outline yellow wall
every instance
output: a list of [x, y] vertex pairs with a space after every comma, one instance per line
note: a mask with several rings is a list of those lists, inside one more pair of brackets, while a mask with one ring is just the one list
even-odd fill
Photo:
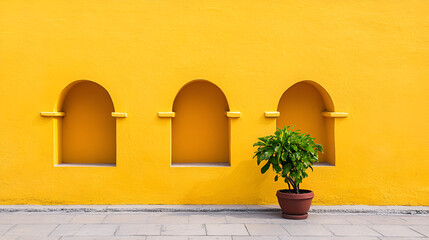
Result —
[[[273, 1], [268, 4], [264, 1], [103, 1], [99, 0], [71, 1], [0, 1], [0, 108], [3, 114], [0, 121], [0, 204], [272, 204], [276, 202], [275, 191], [286, 186], [273, 180], [273, 174], [262, 175], [254, 159], [252, 145], [258, 137], [272, 133], [276, 127], [276, 119], [264, 118], [264, 111], [275, 111], [284, 92], [298, 81], [311, 80], [323, 87], [329, 93], [336, 111], [349, 112], [349, 118], [335, 119], [335, 167], [317, 167], [303, 183], [303, 187], [315, 190], [314, 204], [429, 205], [429, 107], [427, 94], [429, 90], [429, 36], [428, 1], [419, 0], [403, 1]], [[51, 118], [39, 116], [41, 111], [57, 111], [63, 89], [75, 80], [90, 80], [103, 86], [109, 93], [117, 112], [127, 112], [128, 118], [116, 120], [116, 167], [54, 167], [57, 153], [55, 134], [59, 122]], [[241, 111], [241, 118], [230, 119], [230, 167], [171, 167], [171, 119], [156, 116], [159, 111], [172, 111], [174, 99], [184, 85], [195, 79], [206, 79], [220, 88], [228, 101], [230, 111]]]

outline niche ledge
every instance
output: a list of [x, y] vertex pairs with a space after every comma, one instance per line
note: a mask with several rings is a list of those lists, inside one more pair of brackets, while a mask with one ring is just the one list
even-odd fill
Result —
[[334, 167], [336, 166], [332, 164], [327, 162], [316, 162], [318, 163], [314, 163], [313, 166], [314, 167]]
[[114, 163], [61, 163], [53, 166], [57, 167], [116, 167], [116, 164]]
[[231, 166], [230, 163], [227, 163], [221, 162], [219, 163], [171, 163], [171, 167], [229, 167]]

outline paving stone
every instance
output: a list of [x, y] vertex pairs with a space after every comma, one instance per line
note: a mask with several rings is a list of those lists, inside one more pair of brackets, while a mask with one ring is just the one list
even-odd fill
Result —
[[189, 218], [188, 214], [178, 213], [159, 213], [155, 214], [152, 214], [148, 216], [147, 223], [158, 224], [156, 223], [163, 224], [173, 224], [180, 223], [182, 224], [189, 223]]
[[230, 236], [191, 236], [190, 235], [189, 240], [232, 240], [232, 237]]
[[146, 213], [126, 214], [119, 214], [116, 213], [112, 214], [108, 214], [106, 218], [103, 221], [103, 223], [148, 223], [148, 219], [150, 215], [151, 214]]
[[408, 226], [415, 231], [419, 232], [421, 234], [426, 235], [424, 236], [429, 237], [429, 226], [427, 225], [425, 226]]
[[71, 219], [70, 223], [88, 224], [93, 223], [102, 223], [105, 218], [106, 218], [107, 214], [77, 214]]
[[381, 236], [381, 235], [372, 229], [365, 225], [325, 225], [326, 229], [327, 228], [337, 236]]
[[117, 229], [116, 235], [131, 235], [129, 236], [138, 235], [161, 235], [161, 231], [162, 225], [160, 224], [123, 224], [121, 225], [120, 225], [118, 231]]
[[[58, 240], [61, 238], [58, 236], [39, 236], [38, 235], [37, 240]], [[35, 240], [35, 237], [33, 236], [22, 236], [17, 239], [19, 240]]]
[[306, 222], [302, 220], [303, 221], [298, 221], [294, 220], [286, 219], [281, 216], [281, 212], [269, 212], [265, 213], [253, 214], [253, 217], [259, 219], [257, 218], [261, 218], [262, 219], [264, 223], [269, 223], [288, 224], [306, 224]]
[[297, 225], [299, 224], [293, 225], [288, 225], [282, 224], [282, 225], [287, 231], [290, 235], [295, 236], [329, 236], [333, 234], [321, 225], [317, 224], [313, 224]]
[[379, 238], [377, 237], [338, 237], [334, 236], [328, 237], [327, 236], [323, 237], [319, 237], [315, 236], [314, 237], [306, 236], [279, 236], [280, 240], [379, 240]]
[[61, 240], [144, 240], [148, 237], [144, 236], [74, 236], [70, 237], [62, 237]]
[[207, 231], [207, 235], [249, 235], [247, 230], [246, 229], [244, 224], [206, 224]]
[[23, 236], [47, 236], [58, 226], [55, 224], [18, 224], [13, 227], [8, 231], [3, 235]]
[[73, 214], [58, 214], [36, 213], [11, 213], [9, 214], [0, 214], [0, 224], [51, 224], [49, 223], [56, 224], [67, 223], [73, 218]]
[[362, 219], [367, 221], [372, 224], [380, 224], [380, 225], [384, 224], [388, 224], [390, 225], [395, 224], [402, 225], [407, 223], [405, 220], [401, 219], [401, 216], [387, 216], [379, 215], [373, 216], [375, 215], [371, 215], [367, 216], [360, 216]]
[[379, 237], [380, 240], [426, 240], [429, 238], [425, 238], [417, 237], [418, 238], [410, 237]]
[[189, 217], [189, 223], [226, 223], [226, 219], [224, 214], [190, 214]]
[[394, 225], [370, 225], [370, 227], [378, 232], [384, 236], [397, 237], [423, 237], [423, 235], [418, 233], [415, 231], [409, 228], [404, 226]]
[[404, 216], [406, 217], [401, 217], [401, 219], [405, 220], [407, 224], [416, 225], [429, 225], [429, 216]]
[[364, 219], [366, 218], [362, 218], [364, 217], [353, 215], [355, 216], [346, 215], [348, 216], [343, 216], [345, 220], [347, 220], [350, 224], [367, 225], [372, 224], [368, 221]]
[[272, 235], [289, 235], [287, 231], [280, 225], [276, 224], [245, 224], [246, 227], [250, 235], [263, 235], [267, 236]]
[[248, 214], [242, 213], [244, 214], [228, 214], [225, 216], [227, 223], [266, 223], [266, 219], [263, 214]]
[[377, 237], [336, 237], [332, 239], [336, 240], [379, 240], [379, 238]]
[[53, 236], [72, 236], [76, 234], [82, 227], [84, 225], [80, 224], [67, 224], [63, 225], [60, 225], [52, 231], [50, 235]]
[[86, 224], [88, 225], [84, 225], [77, 231], [76, 236], [113, 236], [118, 227], [118, 225], [114, 224]]
[[278, 240], [280, 239], [276, 236], [233, 236], [233, 240]]
[[0, 235], [3, 235], [5, 233], [15, 225], [9, 224], [0, 224]]
[[0, 240], [17, 240], [19, 237], [20, 236], [0, 236]]
[[308, 218], [304, 221], [311, 224], [351, 224], [344, 216], [334, 215], [327, 215], [313, 214], [309, 214]]
[[332, 237], [328, 237], [326, 236], [322, 237], [318, 236], [319, 237], [305, 236], [279, 236], [279, 239], [282, 240], [332, 240], [337, 238]]
[[293, 225], [302, 225], [309, 224], [304, 220], [296, 220], [286, 219], [280, 216], [279, 217], [279, 218], [266, 219], [265, 222], [268, 223], [278, 224]]
[[186, 236], [147, 236], [146, 240], [188, 240], [190, 239]]
[[206, 235], [206, 230], [204, 225], [202, 224], [164, 224], [161, 231], [161, 235], [175, 235], [180, 236], [187, 235], [185, 236], [200, 235]]

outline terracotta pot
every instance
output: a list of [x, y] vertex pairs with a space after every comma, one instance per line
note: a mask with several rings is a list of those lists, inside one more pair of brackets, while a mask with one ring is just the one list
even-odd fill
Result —
[[279, 204], [282, 210], [282, 217], [289, 219], [306, 219], [308, 216], [307, 212], [310, 208], [312, 200], [314, 196], [313, 192], [309, 190], [300, 190], [300, 194], [281, 192], [284, 190], [278, 190], [276, 195], [278, 199]]

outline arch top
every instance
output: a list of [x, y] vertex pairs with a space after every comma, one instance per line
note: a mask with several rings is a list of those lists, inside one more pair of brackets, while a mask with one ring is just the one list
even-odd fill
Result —
[[204, 79], [194, 79], [184, 84], [179, 90], [175, 96], [174, 101], [173, 99], [172, 108], [171, 106], [172, 111], [170, 112], [174, 112], [174, 105], [177, 99], [181, 92], [187, 88], [195, 84], [205, 84], [203, 83], [210, 85], [218, 90], [219, 94], [220, 92], [224, 98], [229, 110], [229, 105], [228, 100], [225, 94], [221, 88], [216, 84], [208, 80]]
[[69, 91], [74, 87], [79, 84], [85, 83], [89, 83], [93, 84], [102, 89], [106, 92], [113, 106], [113, 112], [115, 112], [115, 108], [114, 105], [113, 100], [110, 94], [105, 87], [104, 87], [100, 84], [94, 81], [83, 79], [81, 80], [77, 80], [70, 83], [61, 91], [59, 98], [54, 108], [55, 110], [53, 111], [57, 112], [61, 112], [61, 111], [63, 107], [64, 101]]
[[[303, 83], [311, 85], [313, 87], [318, 91], [322, 98], [325, 105], [325, 111], [330, 112], [335, 112], [334, 104], [332, 99], [330, 95], [326, 89], [321, 85], [315, 81], [311, 80], [304, 80], [296, 82], [283, 92], [283, 93], [280, 99], [282, 99], [286, 92], [293, 87], [299, 84], [301, 84]], [[279, 102], [278, 105], [280, 102], [279, 100]]]

